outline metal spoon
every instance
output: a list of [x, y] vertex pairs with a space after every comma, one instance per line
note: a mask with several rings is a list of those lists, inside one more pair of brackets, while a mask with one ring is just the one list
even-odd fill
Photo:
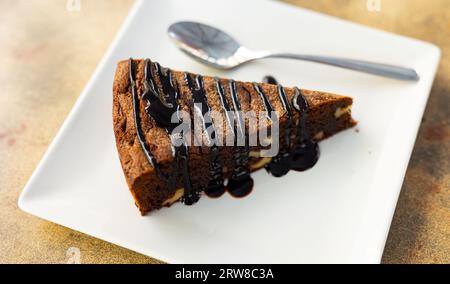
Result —
[[203, 24], [196, 22], [183, 21], [172, 24], [167, 31], [170, 37], [182, 51], [195, 59], [213, 67], [220, 69], [231, 69], [239, 66], [245, 63], [259, 59], [268, 58], [278, 58], [295, 59], [325, 64], [358, 71], [401, 80], [418, 81], [419, 77], [416, 71], [413, 69], [390, 65], [357, 60], [322, 56], [296, 54], [288, 53], [274, 53], [266, 51], [252, 51], [241, 45], [233, 38], [222, 30]]

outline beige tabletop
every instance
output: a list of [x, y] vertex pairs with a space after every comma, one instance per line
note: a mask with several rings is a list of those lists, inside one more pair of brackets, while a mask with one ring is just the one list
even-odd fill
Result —
[[[132, 5], [133, 0], [80, 0], [81, 6], [79, 11], [76, 4], [67, 6], [67, 0], [18, 0], [0, 2], [0, 89], [0, 263], [67, 263], [70, 259], [66, 256], [70, 247], [79, 249], [82, 263], [158, 263], [156, 260], [40, 219], [20, 211], [17, 205], [19, 194], [52, 140], [110, 43]], [[433, 42], [442, 48], [443, 57], [410, 163], [388, 239], [383, 259], [384, 263], [450, 263], [450, 21], [449, 0], [314, 0], [290, 0], [293, 4], [389, 31]]]

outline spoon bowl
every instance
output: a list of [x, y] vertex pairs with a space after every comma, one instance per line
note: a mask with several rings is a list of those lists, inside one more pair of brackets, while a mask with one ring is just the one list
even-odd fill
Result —
[[180, 49], [188, 55], [192, 57], [216, 68], [225, 69], [229, 69], [237, 66], [241, 63], [236, 60], [237, 55], [240, 51], [241, 45], [233, 38], [222, 30], [203, 24], [196, 22], [183, 21], [171, 25], [168, 30], [168, 33], [170, 37]]

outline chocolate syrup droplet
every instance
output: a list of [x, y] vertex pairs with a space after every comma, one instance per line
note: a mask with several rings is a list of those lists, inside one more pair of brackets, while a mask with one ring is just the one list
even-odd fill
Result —
[[264, 77], [263, 80], [264, 83], [272, 84], [274, 85], [278, 85], [278, 83], [276, 79], [272, 76], [270, 75], [268, 75]]
[[181, 200], [181, 202], [185, 205], [189, 206], [193, 205], [198, 202], [200, 198], [200, 194], [199, 193], [195, 191], [190, 191], [192, 192], [185, 193]]
[[287, 174], [290, 170], [292, 166], [291, 155], [290, 153], [286, 152], [284, 152], [274, 157], [270, 163], [266, 166], [266, 170], [272, 175], [275, 177], [281, 177]]
[[226, 190], [223, 184], [215, 184], [217, 185], [212, 185], [208, 186], [207, 190], [205, 190], [205, 194], [209, 197], [212, 198], [216, 198], [220, 197], [224, 194]]
[[250, 194], [253, 188], [254, 182], [249, 173], [247, 174], [246, 174], [241, 177], [236, 177], [232, 179], [229, 180], [228, 185], [228, 191], [233, 197], [240, 198], [244, 197]]
[[297, 171], [304, 171], [309, 169], [313, 167], [317, 163], [319, 156], [319, 148], [316, 142], [309, 140], [307, 140], [301, 144], [296, 146], [291, 154], [292, 158], [291, 163], [291, 169]]

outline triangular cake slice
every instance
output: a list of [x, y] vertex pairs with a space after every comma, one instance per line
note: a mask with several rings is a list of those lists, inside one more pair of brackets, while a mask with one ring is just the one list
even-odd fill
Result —
[[150, 60], [129, 60], [118, 62], [113, 91], [113, 119], [116, 142], [120, 160], [128, 185], [137, 206], [142, 214], [171, 205], [179, 200], [189, 206], [197, 202], [201, 196], [218, 197], [225, 193], [238, 197], [244, 197], [252, 191], [253, 183], [250, 173], [263, 167], [275, 177], [280, 177], [291, 170], [302, 171], [314, 166], [319, 156], [317, 142], [356, 124], [351, 116], [352, 98], [328, 93], [285, 87], [276, 84], [243, 82], [170, 70]]

